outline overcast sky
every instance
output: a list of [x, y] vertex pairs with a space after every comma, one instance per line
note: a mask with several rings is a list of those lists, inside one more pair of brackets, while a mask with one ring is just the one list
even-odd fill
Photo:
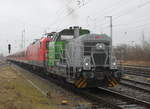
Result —
[[22, 30], [23, 32], [25, 28], [25, 34], [26, 46], [34, 40], [40, 38], [44, 32], [58, 31], [64, 28], [68, 28], [70, 26], [78, 25], [89, 29], [95, 33], [105, 33], [109, 35], [109, 19], [105, 16], [113, 16], [113, 42], [115, 46], [122, 43], [131, 44], [141, 43], [143, 32], [145, 36], [145, 40], [150, 40], [150, 0], [0, 0], [0, 53], [4, 53], [7, 54], [7, 44], [11, 42], [13, 52], [20, 50], [21, 38]]

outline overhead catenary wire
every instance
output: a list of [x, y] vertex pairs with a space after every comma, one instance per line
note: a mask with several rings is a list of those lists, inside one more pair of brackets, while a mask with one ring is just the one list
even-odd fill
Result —
[[[119, 6], [120, 7], [120, 4], [122, 4], [122, 0], [117, 0], [117, 2], [113, 2], [112, 4], [110, 4], [107, 6], [101, 9], [101, 12], [99, 16], [99, 12], [97, 13], [98, 16], [94, 17], [93, 16], [91, 17], [91, 16], [88, 16], [87, 19], [90, 20], [90, 19], [92, 20], [95, 21], [95, 24], [98, 23], [99, 21], [104, 21], [103, 16], [106, 15], [106, 12], [108, 12], [108, 10], [112, 11], [112, 9], [116, 8], [117, 7]], [[87, 25], [90, 26], [90, 24], [87, 22]], [[101, 18], [100, 20], [99, 18]], [[108, 8], [108, 7], [110, 7]], [[116, 4], [117, 4], [117, 5]], [[93, 17], [93, 18], [92, 18]]]
[[[64, 16], [60, 19], [62, 19], [70, 15], [74, 12], [76, 12], [74, 11], [78, 9], [76, 8], [72, 10], [69, 11], [71, 12], [69, 12]], [[79, 7], [77, 8], [80, 8], [87, 4], [87, 3], [83, 5], [82, 5]], [[122, 1], [120, 0], [118, 0], [118, 3]], [[56, 22], [58, 21], [57, 19]], [[114, 6], [113, 5], [113, 7], [114, 7]], [[105, 9], [105, 8], [104, 7], [104, 9]], [[109, 7], [109, 9], [110, 9], [110, 8]], [[55, 23], [54, 22], [54, 24], [55, 24]]]
[[[61, 15], [65, 13], [66, 9], [66, 7], [62, 6], [56, 11], [55, 17], [56, 16], [58, 17], [48, 26], [43, 30], [46, 31], [47, 31], [48, 28], [51, 28], [52, 24], [53, 25], [60, 19]], [[66, 6], [73, 2], [73, 0], [71, 0], [64, 5]]]
[[[85, 3], [82, 3], [80, 2], [80, 5], [78, 1], [80, 1], [80, 0], [75, 1], [78, 2], [77, 6], [74, 9], [70, 9], [69, 12], [64, 15], [65, 16], [59, 17], [59, 18], [57, 17], [57, 19], [53, 23], [50, 24], [50, 27], [52, 27], [55, 24], [55, 26], [59, 25], [61, 20], [62, 21], [62, 19], [66, 18], [66, 17], [70, 16], [71, 14], [74, 13], [75, 11], [87, 5], [88, 3], [91, 2], [92, 0], [89, 0], [85, 2], [85, 1], [81, 1]], [[69, 3], [67, 5], [69, 5]], [[57, 29], [58, 31], [59, 29]], [[59, 14], [62, 15], [62, 14]], [[58, 27], [57, 27], [58, 28]]]
[[[137, 10], [144, 7], [148, 5], [150, 5], [150, 3], [146, 5], [141, 6], [141, 5], [137, 5], [134, 7], [126, 11], [124, 14], [118, 16], [118, 17], [116, 17], [114, 20], [117, 20], [119, 18], [123, 16], [130, 14], [136, 11]], [[149, 1], [150, 2], [150, 1]]]
[[[124, 29], [128, 29], [128, 31], [130, 31], [134, 29], [134, 31], [137, 30], [141, 29], [145, 29], [149, 27], [150, 25], [150, 21], [148, 18], [147, 20], [145, 19], [141, 21], [144, 21], [142, 22], [138, 22], [133, 24], [129, 23], [127, 24], [123, 24], [113, 25], [114, 28], [119, 28], [119, 30]], [[108, 28], [109, 26], [108, 25], [103, 28]], [[138, 24], [137, 25], [137, 23], [138, 23]]]
[[[117, 16], [115, 12], [113, 15], [113, 22], [117, 21], [117, 19], [121, 18], [121, 17], [129, 14], [135, 11], [140, 8], [142, 8], [148, 5], [144, 3], [140, 4], [141, 5], [137, 4], [134, 6], [132, 4], [130, 8], [126, 10], [122, 10], [117, 13]], [[60, 23], [61, 19], [64, 19], [69, 16], [77, 10], [79, 9], [77, 8], [80, 8], [86, 5], [85, 3], [83, 6], [74, 8], [75, 9], [71, 10], [67, 13], [65, 13], [67, 14], [63, 16], [58, 20], [56, 20], [57, 25], [62, 24]], [[98, 27], [98, 25], [102, 25], [103, 24], [102, 23], [101, 21], [100, 24], [96, 23], [95, 23]], [[121, 5], [121, 0], [119, 0], [118, 3], [120, 2]], [[105, 21], [104, 20], [104, 18], [102, 18], [102, 21]], [[127, 1], [125, 2], [129, 3], [131, 2]], [[114, 8], [116, 6], [113, 6], [113, 10]], [[104, 24], [106, 24], [106, 22], [103, 23]], [[106, 27], [107, 28], [108, 28], [107, 24]], [[114, 27], [118, 27], [116, 26], [114, 25]], [[98, 21], [100, 20], [95, 20]], [[117, 7], [119, 7], [118, 5]]]
[[[104, 20], [104, 15], [101, 19], [96, 21], [95, 23], [97, 26], [101, 25], [101, 28], [105, 29], [107, 27], [109, 26], [105, 26], [105, 27], [103, 26], [107, 24], [105, 18]], [[118, 15], [120, 18], [119, 13], [123, 14], [121, 13], [127, 10], [122, 10], [124, 11], [120, 11], [117, 16], [116, 12], [115, 14], [111, 14], [113, 17], [113, 21], [114, 23], [114, 19], [118, 18]], [[130, 3], [129, 1], [128, 3]], [[132, 6], [132, 5], [131, 4], [131, 6]], [[137, 6], [137, 5], [136, 4], [136, 6]], [[100, 23], [100, 21], [101, 21], [101, 22]]]
[[[97, 20], [96, 22], [99, 23], [100, 22], [101, 24], [105, 24], [104, 20], [105, 21], [104, 18], [106, 15], [110, 15], [111, 14], [111, 16], [114, 16], [114, 17], [123, 12], [124, 10], [123, 11], [120, 11], [117, 13], [116, 12], [112, 14], [111, 12], [112, 12], [113, 8], [112, 7], [106, 8], [106, 9], [105, 8], [103, 10], [106, 10], [107, 11], [97, 16], [97, 18], [102, 18]], [[116, 3], [117, 4], [117, 7], [114, 8], [116, 10], [116, 8], [120, 9], [120, 8], [125, 7], [126, 8], [126, 6], [128, 6], [129, 3], [131, 3], [131, 1], [127, 1], [125, 3], [121, 1], [119, 2], [122, 3], [122, 5], [119, 5]], [[110, 9], [110, 11], [108, 13], [107, 10], [109, 10]], [[103, 21], [104, 23], [102, 23]], [[126, 4], [125, 4], [126, 3]], [[122, 5], [123, 5], [123, 6]], [[114, 7], [114, 6], [113, 6]], [[120, 6], [121, 6], [121, 7]], [[96, 19], [96, 18], [95, 19]], [[114, 18], [113, 19], [114, 19]]]
[[[135, 20], [136, 22], [132, 22], [132, 24], [130, 23], [129, 22], [125, 24], [116, 24], [112, 26], [115, 28], [122, 28], [120, 27], [124, 28], [128, 28], [132, 27], [141, 26], [136, 24], [140, 24], [143, 25], [142, 23], [144, 22], [144, 26], [145, 25], [149, 24], [150, 20], [148, 19], [140, 19], [142, 20], [137, 21], [139, 20]], [[109, 26], [107, 25], [103, 28], [107, 28]], [[140, 22], [141, 21], [143, 22]], [[134, 26], [133, 24], [134, 23]], [[127, 27], [124, 27], [125, 26]]]
[[[127, 10], [124, 10], [124, 12], [121, 11], [118, 13], [118, 15], [115, 16], [115, 15], [111, 15], [114, 16], [113, 18], [113, 22], [117, 21], [118, 18], [122, 17], [122, 16], [128, 15], [129, 13], [134, 12], [136, 8], [136, 10], [140, 8], [143, 8], [144, 6], [147, 6], [147, 5], [145, 5], [141, 7], [138, 7], [142, 5], [136, 5], [134, 7], [132, 7]], [[99, 26], [100, 24], [103, 25], [106, 24], [105, 22], [104, 23], [101, 22], [101, 23], [99, 23]], [[126, 12], [124, 13], [124, 12]], [[120, 15], [119, 14], [120, 13]], [[144, 3], [143, 3], [144, 4]], [[97, 25], [98, 25], [98, 24]]]
[[[89, 1], [82, 4], [83, 5], [78, 6], [71, 10], [57, 22], [60, 22], [56, 25], [58, 25], [62, 23], [60, 21], [64, 19], [72, 14], [79, 9], [80, 9], [85, 6], [89, 4], [92, 0], [87, 0]], [[68, 25], [69, 27], [69, 24]], [[66, 24], [66, 26], [67, 26], [67, 25]]]
[[[97, 19], [98, 19], [98, 22], [99, 21], [104, 19], [99, 19], [97, 18], [100, 18], [106, 16], [106, 14], [112, 12], [112, 10], [114, 10], [119, 9], [123, 6], [121, 5], [126, 6], [125, 3], [127, 4], [128, 3], [132, 3], [128, 1], [124, 2], [121, 2], [123, 1], [121, 0], [118, 1], [114, 3], [113, 1], [114, 4], [111, 4], [106, 7], [105, 6], [102, 10], [101, 8], [101, 14], [100, 12], [96, 14], [98, 14], [98, 16], [93, 19]], [[108, 9], [108, 7], [109, 7], [109, 8]]]
[[[140, 29], [145, 30], [149, 29], [150, 23], [150, 22], [148, 23], [147, 23], [140, 25], [135, 26], [128, 28], [120, 28], [119, 30], [123, 29], [124, 30], [128, 29], [128, 31], [133, 31], [142, 30]], [[145, 27], [146, 26], [148, 27]]]

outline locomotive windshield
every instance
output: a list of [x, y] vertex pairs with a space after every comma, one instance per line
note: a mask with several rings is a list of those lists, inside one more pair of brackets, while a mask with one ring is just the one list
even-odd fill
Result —
[[72, 35], [61, 35], [61, 40], [69, 40], [74, 38], [74, 36]]

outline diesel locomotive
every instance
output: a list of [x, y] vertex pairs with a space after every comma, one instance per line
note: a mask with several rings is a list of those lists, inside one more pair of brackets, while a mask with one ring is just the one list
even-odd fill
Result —
[[120, 79], [120, 74], [118, 71], [117, 65], [117, 61], [115, 57], [112, 52], [112, 48], [111, 43], [112, 39], [108, 36], [105, 34], [91, 34], [89, 30], [76, 26], [77, 27], [70, 27], [69, 29], [65, 29], [59, 32], [46, 33], [44, 37], [38, 40], [37, 40], [30, 45], [24, 50], [20, 52], [10, 55], [6, 58], [10, 61], [17, 62], [17, 63], [26, 65], [31, 66], [34, 68], [41, 68], [45, 70], [47, 70], [46, 71], [45, 75], [49, 76], [53, 74], [53, 75], [58, 76], [62, 78], [69, 83], [73, 84], [78, 88], [82, 88], [104, 86], [114, 86], [118, 84]]

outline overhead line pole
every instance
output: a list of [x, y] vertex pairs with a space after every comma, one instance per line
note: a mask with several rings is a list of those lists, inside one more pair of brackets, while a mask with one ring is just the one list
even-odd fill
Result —
[[22, 50], [25, 46], [25, 29], [23, 29], [21, 33], [21, 48]]
[[113, 47], [113, 29], [112, 20], [112, 16], [105, 16], [109, 18], [110, 18], [110, 35], [111, 39], [110, 46], [110, 60], [109, 58], [110, 64], [110, 68], [112, 65], [111, 66], [112, 61], [111, 63], [112, 59], [112, 53], [113, 49], [112, 51]]
[[23, 49], [23, 41], [24, 43], [23, 38], [23, 32], [22, 30], [21, 37], [21, 49]]

